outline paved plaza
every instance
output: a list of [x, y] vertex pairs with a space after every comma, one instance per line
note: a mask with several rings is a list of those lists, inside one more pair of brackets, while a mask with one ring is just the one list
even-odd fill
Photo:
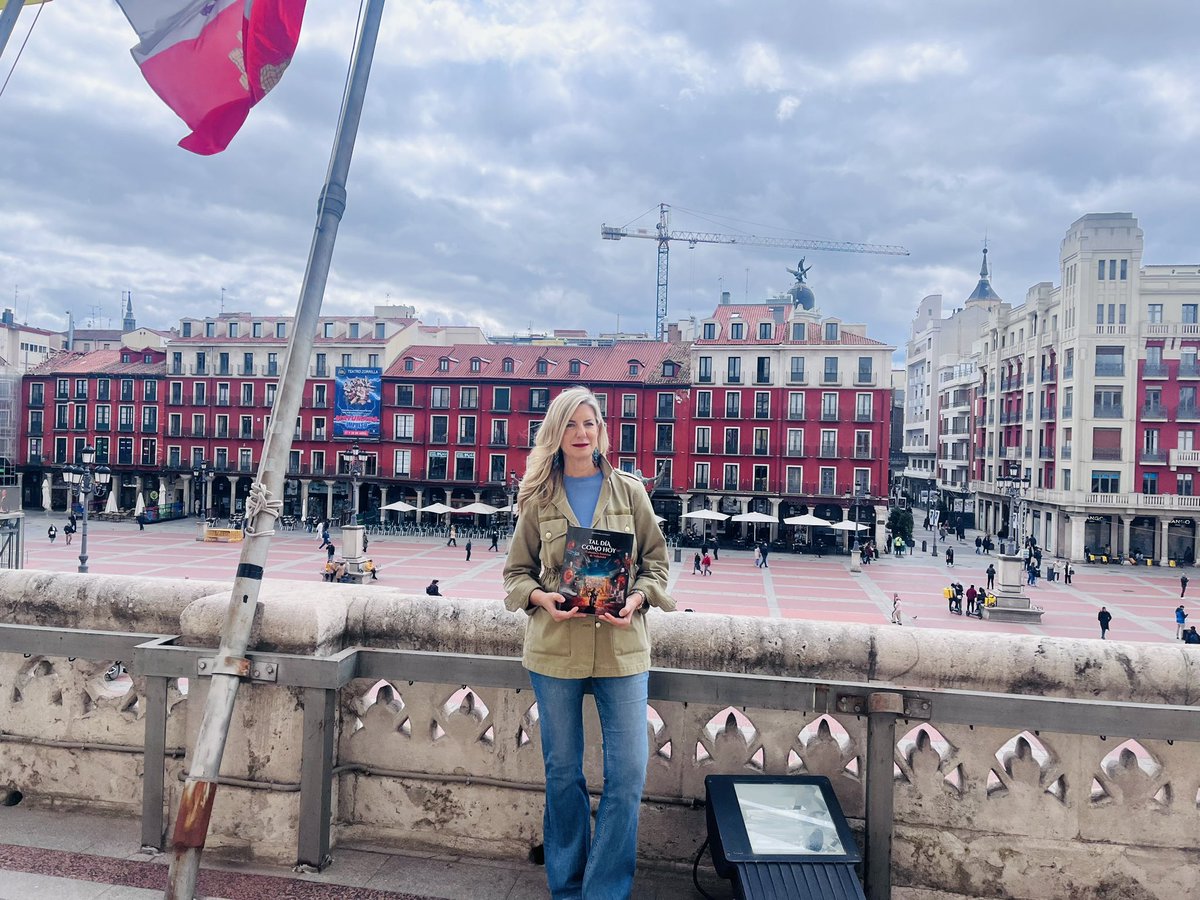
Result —
[[[1046, 610], [1040, 627], [985, 621], [949, 614], [941, 591], [950, 580], [980, 586], [990, 557], [974, 554], [973, 532], [965, 543], [951, 542], [957, 554], [954, 570], [926, 553], [895, 559], [886, 555], [859, 573], [850, 573], [846, 556], [819, 558], [772, 552], [767, 569], [756, 569], [750, 552], [722, 550], [710, 577], [691, 574], [693, 549], [682, 548], [680, 562], [672, 562], [671, 589], [681, 609], [727, 614], [878, 624], [888, 623], [893, 591], [901, 594], [905, 626], [973, 631], [984, 635], [1002, 632], [1098, 639], [1097, 611], [1104, 604], [1114, 616], [1109, 639], [1158, 642], [1175, 640], [1174, 610], [1179, 602], [1181, 569], [1078, 564], [1073, 586], [1042, 581], [1028, 590], [1034, 604]], [[138, 527], [135, 523], [89, 522], [89, 568], [94, 573], [232, 581], [241, 545], [196, 542], [196, 519]], [[465, 560], [465, 540], [450, 548], [439, 538], [371, 537], [369, 553], [381, 570], [374, 587], [421, 595], [431, 579], [437, 578], [446, 597], [501, 599], [504, 553], [489, 552], [487, 539], [474, 542], [471, 562]], [[63, 516], [32, 512], [26, 520], [26, 568], [75, 572], [80, 536], [68, 547], [62, 534]], [[317, 535], [300, 530], [272, 537], [267, 578], [319, 582], [325, 558]], [[50, 545], [45, 530], [52, 521], [60, 528], [56, 543]], [[1188, 622], [1200, 624], [1194, 612]]]

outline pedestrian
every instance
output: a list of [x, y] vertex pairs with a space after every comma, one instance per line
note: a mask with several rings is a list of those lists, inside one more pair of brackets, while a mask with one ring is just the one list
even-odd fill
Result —
[[322, 523], [321, 538], [318, 550], [320, 549], [333, 546], [329, 536], [328, 523]]
[[469, 562], [471, 558], [472, 548], [472, 541], [468, 538], [465, 544], [466, 562]]
[[369, 544], [369, 540], [364, 530], [363, 536], [362, 551], [365, 553]]
[[489, 551], [498, 552], [498, 545], [499, 533], [496, 528], [492, 528], [489, 534], [490, 542]]
[[754, 551], [754, 561], [756, 567], [761, 568], [763, 563], [760, 545], [755, 544]]
[[954, 567], [954, 553], [953, 548], [947, 547], [945, 553], [945, 560], [947, 567]]
[[1181, 603], [1175, 610], [1175, 619], [1177, 627], [1177, 639], [1182, 639], [1186, 621], [1188, 615]]
[[892, 624], [903, 625], [901, 614], [901, 600], [898, 593], [894, 593], [892, 610], [890, 620]]
[[326, 543], [327, 561], [332, 561], [335, 554], [335, 545], [331, 542]]
[[1068, 561], [1064, 567], [1064, 582], [1067, 586], [1071, 584], [1074, 573], [1073, 565]]
[[1184, 598], [1189, 580], [1186, 574], [1181, 574], [1180, 579], [1181, 588], [1180, 599]]
[[53, 544], [55, 541], [57, 534], [57, 529], [52, 523], [48, 528], [47, 532], [50, 543]]
[[75, 531], [74, 525], [69, 522], [68, 524], [64, 526], [63, 532], [65, 539], [65, 544], [69, 546], [72, 542], [73, 535]]
[[994, 588], [994, 582], [996, 571], [994, 564], [990, 563], [985, 571], [987, 578], [986, 588], [990, 590]]
[[976, 555], [982, 554], [983, 538], [977, 535], [975, 539], [975, 551]]
[[1194, 645], [1196, 644], [1200, 644], [1200, 635], [1197, 631], [1196, 626], [1191, 626], [1184, 634], [1183, 638], [1185, 643]]
[[768, 558], [770, 549], [768, 544], [764, 541], [759, 544], [757, 549], [759, 549], [761, 557], [761, 564], [763, 568], [769, 568]]
[[975, 614], [976, 610], [976, 600], [978, 593], [974, 585], [970, 584], [965, 594], [966, 600], [966, 606], [967, 614], [970, 615]]
[[711, 552], [705, 552], [701, 560], [701, 574], [704, 576], [708, 576], [712, 574], [711, 570], [712, 560]]
[[447, 547], [453, 546], [457, 547], [457, 530], [455, 525], [451, 525], [448, 534]]
[[430, 596], [443, 596], [440, 592], [438, 579], [433, 579], [429, 585], [425, 588], [425, 593]]
[[145, 519], [144, 514], [138, 513], [135, 519], [139, 527], [139, 531], [144, 531], [144, 525]]
[[[547, 886], [552, 897], [626, 898], [632, 895], [638, 848], [638, 820], [649, 755], [646, 720], [651, 644], [645, 611], [650, 604], [670, 612], [676, 604], [667, 592], [669, 565], [666, 545], [642, 480], [614, 469], [605, 457], [610, 445], [599, 402], [589, 389], [578, 387], [562, 391], [550, 404], [528, 459], [520, 490], [521, 514], [504, 571], [507, 609], [525, 613], [524, 662], [537, 700], [545, 779], [543, 842]], [[578, 609], [561, 610], [562, 595], [556, 591], [566, 543], [562, 532], [542, 543], [550, 522], [562, 523], [565, 511], [592, 528], [626, 531], [632, 525], [631, 585], [619, 614], [586, 615]], [[583, 724], [584, 693], [594, 696], [606, 760], [602, 794], [593, 829], [590, 799], [583, 764], [588, 737]]]
[[701, 554], [698, 550], [694, 556], [694, 565], [692, 574], [703, 574], [702, 569], [702, 559]]
[[1112, 617], [1105, 607], [1102, 606], [1098, 614], [1098, 619], [1100, 626], [1102, 639], [1106, 639], [1107, 630], [1109, 630]]

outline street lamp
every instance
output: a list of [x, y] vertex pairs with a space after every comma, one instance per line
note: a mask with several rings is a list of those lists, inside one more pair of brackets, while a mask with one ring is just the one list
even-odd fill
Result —
[[[867, 492], [860, 482], [856, 482], [853, 492], [847, 492], [847, 497], [850, 501], [851, 505], [851, 512], [852, 520], [856, 526], [860, 524], [858, 514], [860, 500], [867, 498]], [[852, 552], [857, 551], [860, 543], [859, 538], [859, 529], [856, 527], [853, 532]]]
[[999, 492], [1009, 500], [1008, 540], [1009, 555], [1016, 556], [1020, 554], [1020, 541], [1018, 536], [1023, 520], [1024, 492], [1030, 485], [1030, 478], [1019, 475], [1019, 464], [1009, 460], [1008, 468], [1004, 473], [997, 476], [996, 482]]
[[207, 461], [201, 460], [198, 464], [194, 465], [192, 472], [194, 477], [194, 483], [200, 486], [201, 490], [201, 495], [204, 499], [203, 508], [204, 516], [207, 520], [209, 512], [207, 500], [208, 500], [208, 487], [214, 475]]
[[520, 482], [517, 472], [514, 470], [509, 473], [507, 485], [507, 494], [509, 503], [510, 533], [512, 532], [515, 525], [515, 498], [519, 491]]
[[349, 467], [349, 473], [351, 477], [353, 494], [352, 501], [353, 519], [352, 524], [358, 524], [359, 506], [359, 481], [363, 472], [363, 464], [368, 456], [361, 451], [357, 439], [352, 445], [349, 451], [342, 453]]
[[112, 472], [106, 465], [93, 468], [97, 451], [89, 445], [83, 448], [79, 453], [79, 465], [65, 467], [63, 473], [64, 480], [75, 489], [83, 500], [83, 516], [78, 573], [88, 573], [87, 563], [88, 557], [87, 546], [90, 497], [94, 493], [98, 496], [107, 491], [111, 482]]

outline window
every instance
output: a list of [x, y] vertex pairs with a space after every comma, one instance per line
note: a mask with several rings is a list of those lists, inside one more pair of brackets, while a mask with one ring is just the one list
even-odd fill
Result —
[[668, 360], [663, 362], [662, 367], [662, 374], [664, 378], [672, 378], [676, 376], [678, 369], [677, 365], [674, 361]]
[[367, 359], [367, 365], [371, 368], [379, 368], [380, 364], [379, 353], [369, 353]]
[[326, 417], [314, 417], [313, 422], [313, 439], [319, 441], [327, 440], [326, 423]]
[[205, 336], [211, 338], [216, 336], [216, 322], [205, 322]]
[[707, 426], [701, 426], [696, 428], [695, 435], [695, 452], [706, 454], [711, 452], [711, 427]]
[[537, 360], [535, 370], [537, 375], [545, 375], [548, 371], [548, 362], [544, 359]]
[[261, 338], [263, 334], [263, 322], [253, 322], [251, 336], [255, 338]]
[[506, 387], [497, 387], [493, 389], [493, 411], [498, 412], [510, 412], [510, 388]]
[[744, 323], [740, 322], [735, 322], [731, 324], [730, 331], [730, 340], [742, 340], [744, 337]]
[[74, 385], [74, 398], [78, 400], [86, 400], [88, 395], [87, 388], [87, 380], [76, 378]]
[[1116, 280], [1116, 265], [1117, 261], [1115, 259], [1111, 259], [1108, 261], [1109, 265], [1109, 280]]
[[74, 407], [74, 428], [79, 431], [87, 428], [87, 415], [88, 407], [84, 404], [76, 404]]
[[572, 359], [569, 363], [569, 374], [574, 376], [580, 374], [581, 368], [580, 360]]
[[315, 450], [311, 452], [311, 462], [313, 474], [325, 474], [325, 451], [321, 450]]
[[323, 337], [328, 338], [334, 338], [334, 329], [335, 327], [333, 322], [327, 322], [323, 324]]
[[870, 421], [873, 417], [873, 398], [871, 393], [857, 393], [856, 398], [855, 417], [856, 421]]
[[836, 382], [838, 379], [838, 357], [824, 357], [823, 381], [828, 382]]
[[479, 391], [478, 387], [471, 386], [460, 388], [460, 398], [459, 409], [477, 409], [479, 404], [478, 397]]
[[622, 394], [622, 418], [636, 418], [637, 414], [637, 395], [633, 394]]
[[824, 495], [832, 495], [836, 493], [836, 470], [831, 467], [822, 467], [820, 470], [820, 482], [818, 490], [819, 494]]
[[702, 339], [707, 340], [715, 340], [716, 336], [716, 324], [711, 322], [705, 322], [702, 327]]
[[1105, 260], [1097, 260], [1098, 265], [1097, 268], [1097, 274], [1098, 280], [1102, 281], [1105, 280], [1105, 270], [1106, 272]]
[[1192, 303], [1182, 304], [1182, 324], [1197, 324], [1197, 320], [1198, 304]]
[[854, 454], [856, 459], [869, 459], [871, 456], [871, 435], [870, 431], [862, 430], [855, 430], [855, 447]]
[[449, 372], [450, 368], [450, 360], [446, 357], [440, 357], [438, 363], [438, 372]]
[[740, 357], [731, 356], [727, 358], [727, 383], [731, 383], [735, 384], [741, 382], [741, 361]]
[[788, 393], [788, 411], [787, 416], [789, 420], [804, 420], [804, 402], [805, 396], [803, 392], [796, 391]]
[[435, 480], [444, 480], [447, 478], [448, 456], [447, 451], [430, 451], [428, 454], [428, 478]]
[[250, 406], [254, 405], [254, 383], [250, 382], [243, 382], [241, 386], [241, 406]]
[[502, 361], [502, 373], [514, 373], [514, 360], [511, 358], [504, 358]]
[[785, 493], [794, 495], [803, 493], [802, 467], [796, 466], [788, 466], [786, 469]]
[[412, 441], [414, 438], [414, 427], [415, 417], [411, 414], [394, 414], [394, 439], [400, 441]]
[[190, 338], [192, 335], [192, 323], [186, 321], [182, 323], [182, 331], [181, 336], [185, 338]]
[[859, 357], [858, 362], [857, 380], [861, 383], [870, 383], [873, 379], [873, 360], [869, 357]]
[[120, 390], [120, 399], [123, 401], [134, 401], [134, 384], [132, 379], [122, 379]]
[[482, 361], [477, 357], [472, 357], [469, 362], [469, 368], [471, 373], [477, 373], [481, 371]]
[[374, 325], [374, 335], [375, 339], [382, 340], [386, 338], [386, 324], [383, 322], [376, 322]]
[[328, 377], [328, 371], [327, 354], [322, 352], [316, 353], [316, 368], [315, 373], [316, 377]]
[[1119, 492], [1120, 472], [1110, 471], [1093, 470], [1091, 477], [1091, 493], [1099, 493], [1114, 494]]
[[695, 463], [694, 488], [701, 490], [707, 490], [709, 486], [709, 477], [710, 467], [709, 463]]
[[458, 439], [458, 443], [463, 444], [473, 444], [476, 439], [476, 416], [459, 416]]
[[788, 429], [787, 433], [786, 456], [795, 457], [803, 456], [803, 429]]
[[455, 469], [454, 478], [458, 481], [475, 481], [475, 453], [472, 451], [461, 451], [456, 453], [455, 458]]
[[1124, 376], [1123, 347], [1097, 347], [1095, 353], [1095, 376], [1120, 377]]
[[600, 414], [603, 417], [607, 417], [607, 393], [594, 393], [597, 402]]
[[253, 420], [251, 416], [243, 415], [240, 418], [239, 438], [244, 439], [250, 439], [253, 435]]
[[635, 453], [637, 449], [636, 442], [636, 425], [632, 424], [622, 424], [620, 427], [620, 433], [619, 452], [624, 453]]
[[768, 340], [772, 338], [773, 334], [773, 325], [769, 322], [760, 322], [758, 328], [758, 336], [760, 340]]
[[434, 415], [430, 417], [430, 442], [441, 444], [448, 443], [448, 416], [442, 415]]
[[235, 338], [239, 336], [239, 323], [235, 321], [228, 322], [228, 336], [231, 338]]
[[674, 448], [673, 445], [673, 432], [674, 426], [670, 424], [658, 424], [656, 427], [656, 437], [655, 452], [672, 452]]
[[348, 335], [349, 339], [358, 339], [360, 336], [360, 323], [356, 322], [353, 322], [348, 324], [349, 333]]
[[401, 384], [396, 386], [396, 405], [403, 407], [410, 407], [414, 406], [414, 386], [410, 384]]
[[1181, 496], [1194, 496], [1193, 475], [1190, 473], [1179, 473], [1177, 477], [1176, 493]]
[[741, 417], [741, 393], [738, 391], [727, 391], [725, 395], [725, 418], [737, 419]]
[[450, 405], [450, 387], [433, 387], [430, 391], [430, 408], [437, 409], [449, 409]]
[[701, 356], [698, 360], [698, 383], [712, 383], [713, 378], [712, 369], [712, 356]]
[[410, 357], [404, 359], [403, 369], [407, 372], [411, 372], [415, 370], [415, 360]]
[[712, 416], [712, 391], [699, 391], [697, 394], [697, 417], [707, 418]]
[[770, 393], [765, 391], [755, 392], [755, 408], [754, 415], [756, 419], [765, 419], [770, 417]]
[[835, 322], [827, 322], [824, 326], [824, 340], [835, 342], [839, 340], [839, 325]]
[[771, 361], [770, 357], [761, 356], [756, 359], [756, 371], [755, 375], [757, 383], [762, 384], [770, 383], [771, 379]]
[[789, 380], [796, 382], [804, 382], [804, 358], [801, 356], [792, 356], [790, 359], [790, 365]]
[[286, 338], [286, 332], [287, 326], [285, 322], [277, 322], [275, 325], [275, 337], [278, 339]]
[[753, 431], [753, 454], [756, 455], [764, 456], [769, 454], [769, 429], [765, 428], [755, 428]]
[[724, 432], [724, 453], [732, 455], [736, 455], [740, 453], [740, 429], [736, 427], [726, 428]]
[[837, 431], [832, 429], [823, 429], [820, 434], [820, 456], [823, 458], [835, 458], [837, 454]]
[[550, 389], [530, 389], [530, 411], [539, 412], [545, 411], [548, 407], [550, 398]]
[[1094, 389], [1094, 416], [1098, 418], [1119, 418], [1123, 416], [1122, 393], [1122, 388], [1099, 388]]
[[145, 433], [157, 431], [157, 407], [148, 406], [142, 408], [142, 431]]
[[491, 423], [491, 429], [490, 444], [494, 446], [508, 446], [508, 421], [504, 419], [494, 419]]
[[736, 464], [725, 464], [723, 476], [724, 486], [725, 490], [737, 490], [739, 487], [739, 466]]
[[675, 395], [670, 392], [661, 392], [657, 394], [657, 405], [656, 418], [661, 419], [674, 419]]
[[38, 382], [30, 384], [30, 406], [44, 406], [45, 398], [45, 387], [44, 383]]
[[1158, 473], [1154, 472], [1146, 472], [1142, 473], [1141, 493], [1146, 494], [1158, 494]]
[[821, 417], [823, 421], [836, 421], [838, 414], [838, 392], [823, 392], [822, 399]]
[[1151, 324], [1158, 324], [1163, 322], [1163, 304], [1159, 303], [1152, 303], [1147, 305], [1147, 321]]
[[630, 361], [628, 369], [628, 375], [633, 376], [637, 376], [639, 372], [640, 368], [640, 363]]
[[1119, 261], [1120, 265], [1120, 280], [1123, 281], [1127, 280], [1128, 259], [1122, 259]]

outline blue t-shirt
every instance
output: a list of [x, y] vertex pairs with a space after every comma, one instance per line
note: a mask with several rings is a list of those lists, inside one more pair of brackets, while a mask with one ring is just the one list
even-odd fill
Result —
[[572, 477], [564, 476], [564, 489], [570, 506], [581, 526], [586, 527], [591, 526], [603, 482], [604, 474], [598, 470], [595, 474], [582, 477]]

